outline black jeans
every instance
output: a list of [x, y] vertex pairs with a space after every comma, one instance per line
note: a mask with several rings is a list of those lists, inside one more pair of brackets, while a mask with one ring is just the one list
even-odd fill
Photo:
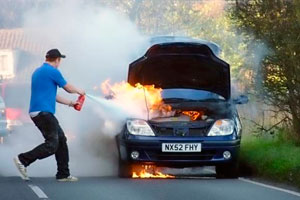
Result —
[[37, 116], [32, 118], [33, 121], [40, 131], [45, 139], [45, 142], [36, 147], [32, 150], [28, 152], [19, 154], [19, 159], [26, 167], [38, 159], [43, 159], [50, 156], [54, 154], [57, 162], [57, 171], [56, 178], [65, 178], [70, 175], [68, 163], [69, 163], [69, 155], [67, 143], [67, 140], [63, 131], [59, 124], [58, 120], [56, 118], [52, 113], [46, 112], [40, 112]]

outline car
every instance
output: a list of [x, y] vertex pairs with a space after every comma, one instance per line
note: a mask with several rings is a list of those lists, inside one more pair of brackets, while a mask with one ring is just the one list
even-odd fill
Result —
[[2, 97], [0, 95], [0, 139], [1, 137], [0, 142], [1, 144], [3, 141], [3, 137], [7, 136], [9, 132], [8, 129], [7, 124], [6, 113], [6, 109], [4, 101]]
[[133, 86], [138, 83], [145, 85], [154, 85], [162, 90], [161, 94], [164, 104], [170, 105], [174, 112], [174, 116], [159, 117], [146, 120], [142, 119], [127, 119], [122, 130], [116, 137], [119, 156], [119, 177], [132, 177], [133, 166], [140, 165], [150, 165], [179, 168], [201, 166], [215, 166], [217, 178], [238, 178], [238, 160], [240, 148], [242, 129], [240, 118], [236, 108], [236, 104], [243, 104], [248, 102], [248, 96], [242, 95], [236, 98], [231, 97], [230, 65], [218, 57], [220, 50], [218, 45], [208, 41], [182, 37], [162, 36], [152, 39], [151, 46], [144, 55], [129, 65], [127, 82]]

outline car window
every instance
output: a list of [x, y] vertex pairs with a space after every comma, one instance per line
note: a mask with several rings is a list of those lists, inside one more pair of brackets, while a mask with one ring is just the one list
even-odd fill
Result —
[[164, 99], [179, 98], [193, 100], [205, 100], [212, 99], [221, 100], [225, 100], [225, 98], [215, 93], [209, 92], [209, 91], [190, 89], [164, 89], [162, 92], [162, 98]]

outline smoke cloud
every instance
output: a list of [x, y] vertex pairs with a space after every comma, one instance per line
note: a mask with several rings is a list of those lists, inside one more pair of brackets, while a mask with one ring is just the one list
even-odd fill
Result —
[[[42, 64], [46, 51], [52, 48], [57, 48], [68, 57], [62, 61], [60, 69], [67, 81], [76, 86], [96, 95], [101, 95], [100, 91], [92, 90], [106, 79], [119, 82], [126, 79], [129, 63], [145, 52], [147, 44], [147, 39], [139, 33], [138, 29], [125, 15], [108, 8], [96, 8], [92, 5], [87, 5], [78, 0], [59, 1], [57, 0], [43, 8], [30, 10], [26, 15], [24, 26], [26, 33], [34, 37], [43, 48], [40, 55], [40, 64]], [[87, 99], [82, 111], [78, 112], [63, 105], [57, 105], [57, 117], [68, 139], [70, 155], [70, 164], [71, 174], [82, 176], [99, 176], [115, 175], [117, 167], [117, 151], [115, 143], [115, 135], [121, 131], [125, 115], [103, 108], [91, 100]], [[6, 144], [0, 145], [0, 174], [8, 176], [18, 174], [11, 159], [18, 154], [32, 149], [43, 141], [42, 135], [31, 122], [26, 128], [22, 126], [6, 139]], [[34, 163], [28, 167], [29, 176], [53, 176], [56, 172], [56, 163], [53, 156]], [[74, 95], [69, 95], [60, 89], [59, 94], [73, 100], [78, 98]], [[21, 98], [22, 94], [16, 98]]]

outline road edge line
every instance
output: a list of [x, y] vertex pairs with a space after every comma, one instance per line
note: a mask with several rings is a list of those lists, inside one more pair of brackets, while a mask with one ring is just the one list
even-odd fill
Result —
[[238, 180], [249, 183], [257, 185], [271, 189], [287, 193], [293, 195], [300, 197], [300, 193], [293, 191], [281, 188], [266, 184], [255, 181], [250, 180], [245, 178], [238, 178]]
[[48, 197], [42, 190], [42, 189], [35, 185], [29, 184], [28, 185], [37, 196], [41, 199], [48, 199]]

